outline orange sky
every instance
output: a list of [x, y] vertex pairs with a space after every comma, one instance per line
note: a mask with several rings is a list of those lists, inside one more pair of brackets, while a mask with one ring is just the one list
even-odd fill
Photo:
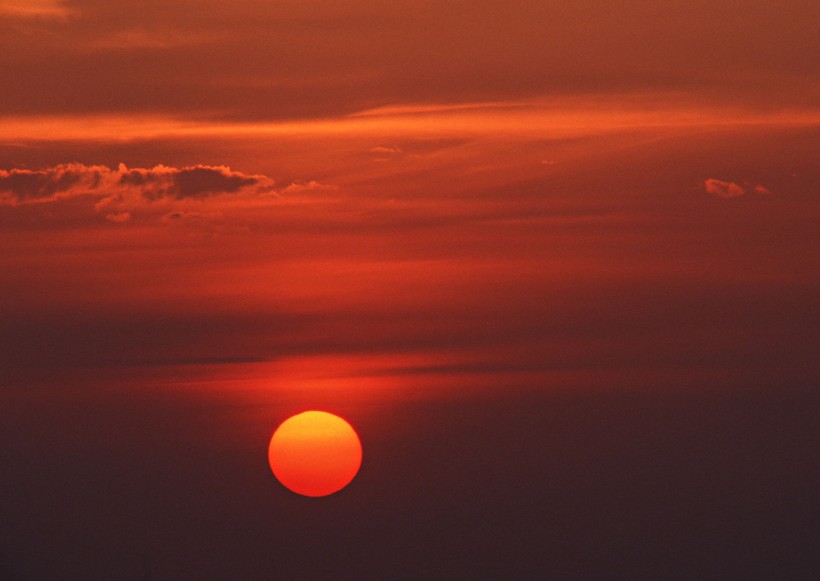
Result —
[[368, 0], [342, 2], [242, 0], [230, 3], [189, 0], [130, 2], [106, 0], [4, 0], [0, 5], [0, 65], [15, 86], [0, 97], [0, 109], [6, 114], [171, 113], [201, 118], [276, 119], [322, 117], [399, 104], [516, 101], [523, 98], [585, 94], [684, 91], [702, 103], [714, 100], [758, 106], [816, 105], [818, 62], [814, 48], [819, 7], [811, 0], [788, 0], [775, 5], [763, 1], [657, 2], [593, 0], [507, 4], [493, 0], [442, 3], [427, 1], [399, 4]]
[[[23, 331], [12, 360], [37, 361], [44, 350], [59, 363], [145, 363], [183, 360], [270, 359], [300, 354], [450, 352], [447, 357], [534, 367], [547, 374], [555, 365], [583, 370], [585, 357], [606, 366], [617, 352], [623, 365], [640, 365], [643, 351], [672, 335], [681, 342], [681, 353], [658, 354], [664, 365], [703, 364], [718, 354], [759, 364], [758, 347], [735, 344], [730, 332], [710, 343], [714, 314], [728, 304], [737, 310], [738, 326], [774, 332], [757, 311], [761, 303], [784, 300], [801, 306], [817, 281], [816, 126], [811, 117], [764, 113], [743, 117], [670, 110], [666, 124], [655, 106], [604, 111], [566, 105], [562, 111], [531, 104], [499, 109], [489, 106], [371, 114], [312, 122], [227, 125], [223, 136], [212, 123], [199, 134], [136, 135], [104, 137], [93, 123], [58, 126], [54, 142], [40, 128], [5, 149], [41, 163], [15, 163], [0, 172], [3, 284], [15, 334]], [[47, 349], [29, 317], [67, 333]], [[807, 326], [794, 312], [775, 322], [788, 335], [790, 325]], [[647, 326], [637, 336], [630, 329], [638, 316]], [[135, 331], [111, 343], [121, 324]]]
[[[362, 489], [402, 515], [379, 513], [351, 488], [349, 500], [362, 516], [357, 540], [418, 564], [429, 523], [473, 541], [488, 505], [500, 547], [528, 547], [527, 535], [505, 528], [523, 519], [561, 546], [561, 534], [533, 521], [554, 519], [583, 538], [601, 523], [589, 507], [611, 511], [621, 493], [641, 535], [603, 528], [600, 546], [652, 546], [653, 539], [675, 539], [654, 553], [662, 556], [721, 526], [685, 528], [679, 537], [652, 534], [652, 475], [678, 498], [665, 512], [668, 522], [683, 520], [694, 497], [735, 526], [743, 519], [720, 511], [730, 491], [740, 485], [744, 515], [758, 509], [757, 497], [803, 505], [808, 495], [742, 489], [755, 457], [768, 457], [780, 474], [806, 464], [788, 451], [810, 447], [815, 433], [786, 431], [785, 411], [812, 407], [776, 399], [779, 392], [817, 387], [820, 298], [820, 62], [816, 45], [820, 3], [812, 0], [559, 1], [203, 0], [0, 0], [0, 370], [0, 407], [14, 410], [0, 427], [0, 458], [19, 468], [0, 474], [0, 497], [26, 500], [0, 511], [12, 524], [0, 529], [0, 566], [11, 551], [23, 577], [51, 578], [74, 541], [44, 541], [55, 558], [38, 563], [26, 556], [52, 516], [40, 498], [58, 498], [64, 540], [89, 527], [107, 532], [75, 554], [92, 555], [116, 537], [110, 512], [117, 483], [128, 482], [135, 509], [119, 508], [145, 537], [111, 547], [112, 561], [133, 559], [129, 545], [178, 546], [189, 564], [219, 545], [221, 530], [233, 530], [237, 546], [256, 547], [251, 534], [263, 530], [300, 556], [297, 540], [333, 537], [318, 517], [294, 536], [268, 524], [283, 516], [303, 519], [302, 505], [232, 493], [244, 476], [266, 495], [269, 473], [255, 473], [257, 445], [284, 416], [312, 407], [331, 408], [364, 427]], [[551, 573], [570, 578], [578, 562], [612, 564], [591, 559], [581, 541], [559, 552], [573, 562]], [[711, 454], [718, 490], [688, 470], [691, 459]], [[144, 473], [112, 462], [106, 438], [129, 450]], [[202, 570], [165, 555], [169, 576], [202, 578]], [[773, 510], [753, 531], [784, 530], [792, 515]], [[657, 398], [658, 425], [629, 398], [637, 391]], [[564, 476], [555, 490], [540, 485], [539, 459]], [[437, 490], [464, 490], [477, 481], [478, 463], [489, 482], [457, 500]], [[774, 452], [745, 449], [750, 422]], [[168, 539], [157, 542], [142, 512], [167, 525]], [[26, 464], [32, 453], [64, 457], [54, 467]], [[609, 462], [609, 446], [626, 442], [624, 467]], [[208, 550], [186, 538], [192, 519], [210, 546]], [[235, 557], [230, 565], [258, 577], [253, 560]], [[519, 502], [576, 509], [546, 515]], [[726, 429], [719, 419], [736, 408], [749, 411]], [[407, 530], [417, 544], [378, 544]], [[413, 422], [440, 440], [409, 439]], [[681, 441], [694, 447], [669, 450], [639, 446]], [[714, 424], [697, 404], [705, 392], [714, 411]], [[750, 403], [741, 396], [750, 385], [766, 394]], [[89, 522], [69, 512], [75, 495]], [[594, 488], [588, 475], [622, 486]], [[76, 564], [77, 578], [101, 576]], [[197, 475], [221, 489], [197, 489]], [[689, 578], [710, 577], [708, 569], [691, 569]], [[406, 509], [423, 496], [417, 518]], [[169, 447], [155, 462], [146, 451]], [[65, 477], [65, 492], [48, 487]], [[508, 562], [529, 562], [512, 550]], [[647, 576], [635, 567], [624, 578]]]

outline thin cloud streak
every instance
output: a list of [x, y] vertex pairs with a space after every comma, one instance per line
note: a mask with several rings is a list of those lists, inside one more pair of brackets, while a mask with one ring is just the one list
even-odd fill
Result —
[[144, 139], [199, 137], [327, 136], [358, 135], [441, 138], [466, 137], [571, 137], [629, 130], [660, 128], [703, 129], [712, 127], [775, 126], [792, 127], [820, 125], [820, 110], [760, 111], [714, 107], [697, 108], [671, 104], [651, 106], [631, 100], [566, 99], [552, 102], [543, 101], [478, 104], [460, 107], [441, 106], [376, 109], [349, 115], [316, 120], [257, 122], [251, 123], [189, 118], [184, 117], [99, 115], [91, 116], [0, 116], [0, 130], [8, 141], [126, 141]]
[[28, 19], [64, 19], [76, 12], [66, 4], [65, 0], [0, 0], [0, 20], [4, 17]]

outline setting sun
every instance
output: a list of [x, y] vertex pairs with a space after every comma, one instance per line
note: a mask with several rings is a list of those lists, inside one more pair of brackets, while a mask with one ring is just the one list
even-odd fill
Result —
[[277, 428], [271, 439], [268, 451], [269, 464], [275, 476], [285, 487], [298, 494], [311, 497], [325, 496], [338, 491], [348, 485], [358, 472], [362, 459], [362, 447], [356, 432], [345, 420], [328, 412], [308, 411], [290, 417]]

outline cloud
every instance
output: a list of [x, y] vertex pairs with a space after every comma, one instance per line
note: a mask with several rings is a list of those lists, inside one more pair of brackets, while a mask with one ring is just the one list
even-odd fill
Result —
[[30, 170], [24, 169], [0, 170], [0, 198], [13, 205], [21, 203], [32, 203], [55, 200], [76, 195], [89, 193], [96, 190], [102, 195], [106, 185], [111, 185], [110, 175], [112, 170], [104, 166], [87, 166], [80, 164], [63, 164], [43, 170]]
[[115, 170], [107, 166], [70, 163], [34, 170], [17, 168], [6, 170], [0, 169], [0, 205], [41, 216], [59, 216], [82, 220], [95, 214], [113, 224], [122, 225], [142, 221], [146, 216], [170, 224], [177, 216], [181, 223], [203, 225], [210, 220], [222, 220], [227, 212], [266, 207], [278, 201], [281, 196], [291, 196], [324, 186], [315, 182], [288, 184], [279, 187], [267, 176], [242, 173], [225, 166], [198, 165], [183, 167], [156, 166], [152, 168], [130, 168], [121, 163]]
[[121, 163], [117, 171], [119, 175], [118, 185], [126, 188], [133, 187], [140, 189], [143, 195], [149, 199], [172, 198], [180, 199], [189, 198], [203, 198], [223, 193], [234, 193], [247, 188], [252, 188], [270, 191], [274, 182], [263, 176], [242, 174], [224, 166], [197, 166], [178, 169], [164, 166], [157, 166], [151, 169], [129, 169]]
[[758, 184], [753, 184], [744, 180], [743, 185], [733, 182], [719, 180], [719, 179], [710, 178], [703, 181], [704, 188], [706, 192], [721, 198], [733, 198], [745, 195], [750, 192], [762, 195], [768, 195], [772, 193], [765, 186]]
[[67, 6], [65, 0], [0, 0], [0, 18], [4, 17], [23, 18], [66, 18], [72, 14], [73, 10]]
[[152, 202], [163, 200], [203, 199], [220, 195], [246, 193], [253, 195], [271, 193], [274, 189], [274, 180], [262, 175], [250, 175], [233, 171], [229, 167], [200, 165], [180, 168], [159, 165], [149, 169], [139, 168], [129, 169], [122, 163], [115, 170], [103, 165], [89, 165], [71, 163], [58, 165], [41, 170], [16, 169], [0, 170], [0, 200], [11, 205], [42, 203], [81, 196], [90, 196], [100, 198], [98, 207], [107, 207], [117, 202]]
[[733, 182], [727, 182], [717, 179], [709, 178], [704, 181], [704, 185], [706, 192], [722, 198], [729, 198], [741, 196], [746, 193], [745, 189], [741, 186]]

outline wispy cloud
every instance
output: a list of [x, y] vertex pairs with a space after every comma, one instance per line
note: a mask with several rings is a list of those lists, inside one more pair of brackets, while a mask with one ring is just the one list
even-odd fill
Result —
[[[123, 141], [141, 139], [176, 138], [270, 138], [363, 136], [368, 139], [368, 154], [401, 154], [388, 140], [415, 138], [490, 138], [496, 140], [499, 135], [536, 139], [582, 137], [639, 130], [708, 128], [760, 124], [788, 127], [816, 127], [820, 122], [820, 111], [758, 112], [732, 108], [696, 109], [680, 104], [662, 108], [641, 102], [630, 102], [614, 98], [587, 101], [523, 101], [447, 109], [433, 109], [410, 113], [399, 110], [373, 110], [357, 115], [326, 116], [320, 119], [290, 119], [252, 121], [187, 116], [178, 111], [175, 115], [120, 114], [43, 115], [0, 115], [0, 133], [7, 142], [92, 141]], [[370, 145], [375, 139], [386, 140], [376, 147]], [[667, 100], [661, 95], [657, 100]]]
[[58, 19], [65, 18], [74, 13], [74, 10], [68, 6], [64, 0], [0, 0], [0, 18], [4, 17], [21, 18], [45, 18]]

